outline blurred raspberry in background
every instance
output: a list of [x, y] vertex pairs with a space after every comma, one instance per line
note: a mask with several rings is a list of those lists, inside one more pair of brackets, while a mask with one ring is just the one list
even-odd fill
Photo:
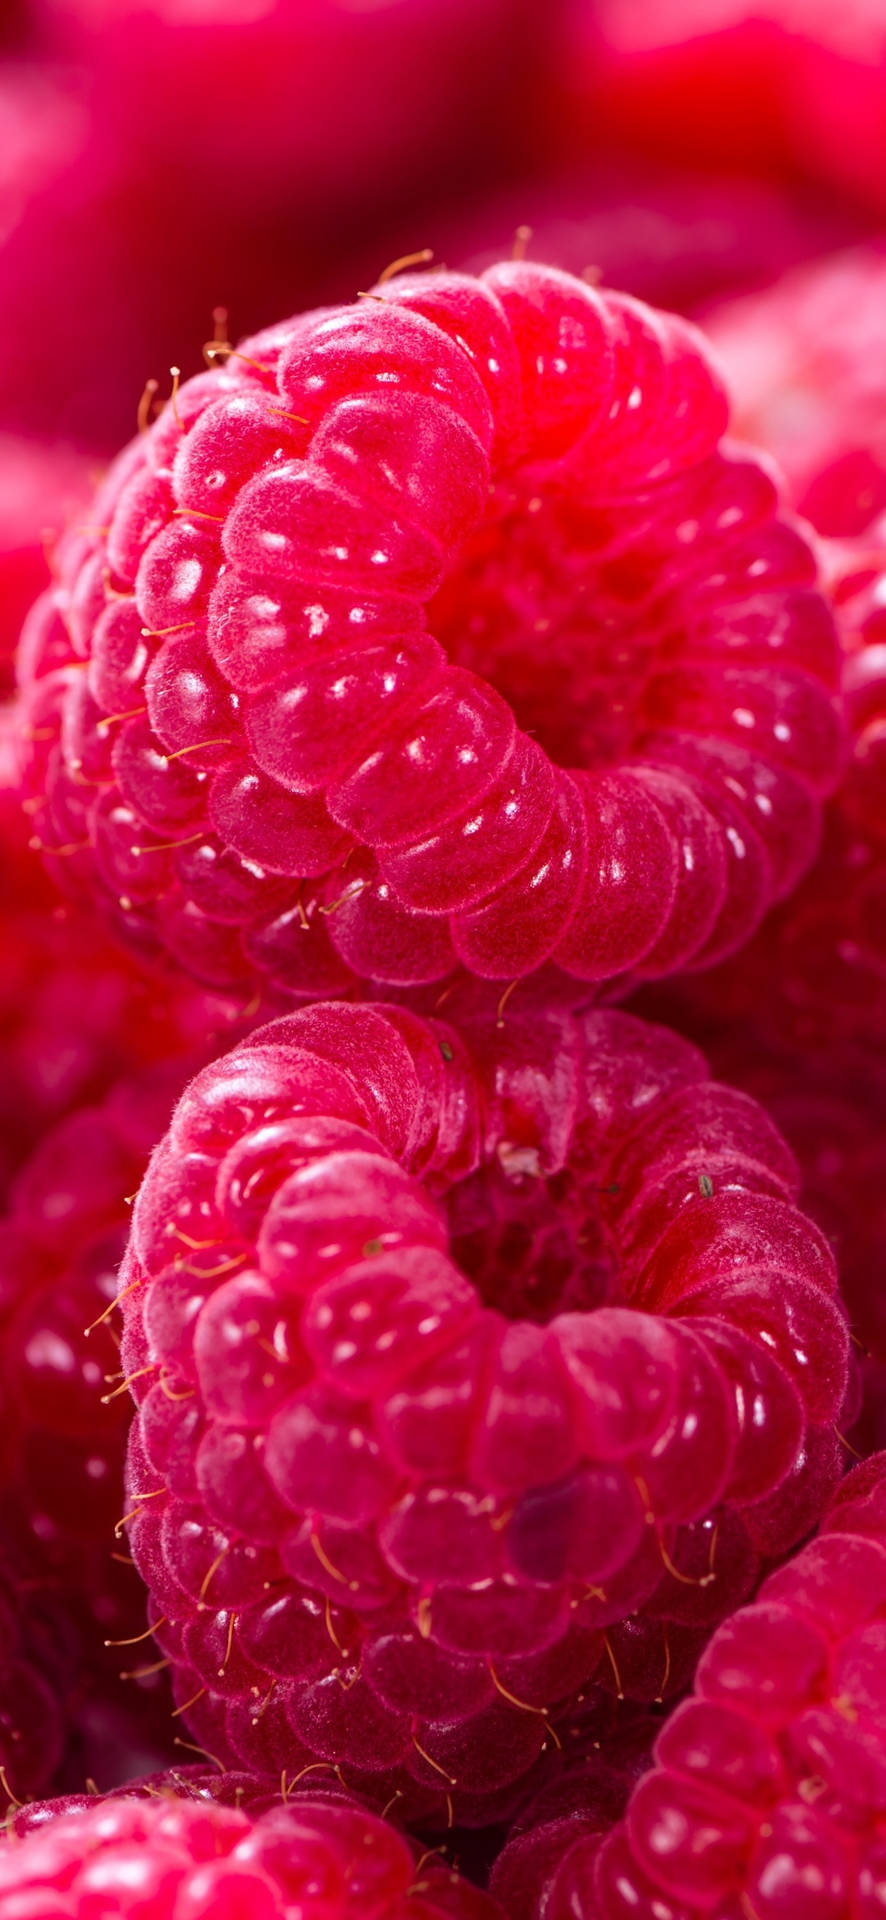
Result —
[[569, 0], [563, 67], [564, 100], [560, 124], [565, 147], [572, 151], [591, 141], [597, 150], [662, 156], [695, 166], [779, 176], [851, 196], [878, 213], [886, 206], [886, 12], [879, 0], [738, 0]]

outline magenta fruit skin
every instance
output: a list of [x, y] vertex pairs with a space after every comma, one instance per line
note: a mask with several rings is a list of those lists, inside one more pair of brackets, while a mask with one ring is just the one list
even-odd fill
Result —
[[[879, 1453], [846, 1476], [824, 1516], [816, 1538], [766, 1580], [753, 1602], [721, 1623], [699, 1661], [693, 1692], [669, 1717], [654, 1746], [655, 1766], [633, 1787], [624, 1818], [606, 1834], [608, 1803], [602, 1793], [562, 1824], [545, 1852], [542, 1832], [536, 1843], [535, 1882], [519, 1920], [625, 1920], [640, 1914], [662, 1920], [737, 1920], [749, 1914], [767, 1920], [878, 1920], [883, 1904], [886, 1802], [886, 1455]], [[503, 1897], [511, 1873], [507, 1848], [496, 1873]]]
[[426, 1858], [389, 1824], [344, 1792], [328, 1791], [313, 1780], [307, 1789], [242, 1775], [208, 1776], [189, 1768], [154, 1776], [117, 1795], [72, 1797], [24, 1809], [13, 1818], [9, 1840], [0, 1845], [0, 1901], [6, 1920], [93, 1920], [112, 1915], [118, 1920], [504, 1920], [500, 1906], [435, 1857]]
[[709, 1081], [702, 1057], [685, 1040], [616, 1012], [563, 1014], [522, 988], [495, 1024], [482, 992], [447, 1003], [457, 1028], [392, 1006], [319, 1005], [270, 1024], [201, 1073], [182, 1097], [137, 1198], [120, 1283], [124, 1367], [136, 1402], [127, 1479], [130, 1550], [150, 1592], [150, 1617], [192, 1737], [230, 1764], [275, 1772], [325, 1760], [410, 1810], [483, 1824], [506, 1806], [593, 1675], [640, 1701], [680, 1691], [714, 1622], [751, 1592], [762, 1559], [785, 1551], [813, 1526], [840, 1469], [835, 1424], [848, 1384], [848, 1339], [829, 1245], [795, 1205], [796, 1167], [780, 1136], [752, 1100]]
[[33, 745], [25, 775], [50, 872], [145, 948], [163, 948], [208, 983], [230, 989], [264, 976], [295, 997], [336, 996], [362, 977], [404, 987], [443, 978], [458, 964], [490, 980], [522, 977], [549, 960], [579, 980], [597, 983], [637, 968], [650, 977], [708, 965], [743, 944], [770, 905], [793, 887], [815, 851], [822, 798], [837, 781], [841, 755], [838, 642], [805, 535], [779, 508], [776, 484], [758, 457], [725, 441], [727, 404], [700, 337], [688, 323], [548, 268], [517, 261], [481, 275], [399, 275], [358, 305], [302, 315], [216, 356], [213, 369], [185, 384], [110, 470], [91, 512], [99, 532], [70, 534], [58, 558], [59, 583], [32, 610], [20, 648], [21, 727]]

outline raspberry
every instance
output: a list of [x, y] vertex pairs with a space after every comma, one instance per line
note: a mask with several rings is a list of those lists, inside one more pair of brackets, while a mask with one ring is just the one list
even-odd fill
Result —
[[771, 902], [792, 887], [815, 849], [820, 799], [837, 775], [836, 638], [804, 537], [778, 513], [774, 483], [755, 459], [721, 442], [727, 410], [699, 339], [687, 324], [545, 268], [516, 262], [473, 279], [445, 274], [395, 279], [360, 306], [304, 316], [216, 355], [225, 365], [192, 381], [111, 470], [92, 512], [110, 534], [73, 538], [59, 560], [60, 584], [32, 613], [22, 646], [22, 724], [35, 746], [28, 774], [51, 870], [136, 938], [159, 939], [185, 967], [226, 988], [260, 974], [295, 996], [337, 995], [358, 975], [404, 985], [444, 978], [458, 962], [484, 977], [513, 980], [551, 959], [569, 975], [596, 982], [636, 967], [653, 976], [711, 962], [742, 944]]
[[773, 453], [789, 481], [793, 503], [825, 534], [848, 539], [862, 535], [886, 508], [886, 368], [881, 320], [886, 289], [886, 253], [868, 246], [828, 256], [781, 277], [772, 287], [715, 310], [705, 323], [729, 379], [738, 430]]
[[117, 1920], [293, 1920], [503, 1920], [498, 1905], [432, 1856], [420, 1860], [406, 1840], [350, 1796], [291, 1791], [237, 1776], [221, 1781], [187, 1772], [145, 1781], [142, 1791], [89, 1802], [50, 1802], [16, 1817], [11, 1828], [20, 1840], [0, 1850], [0, 1899], [10, 1920], [91, 1920], [112, 1912]]
[[883, 1654], [886, 1643], [886, 1456], [880, 1454], [847, 1476], [825, 1517], [816, 1539], [766, 1581], [755, 1600], [719, 1627], [700, 1661], [692, 1696], [673, 1712], [655, 1743], [655, 1767], [633, 1789], [624, 1820], [601, 1845], [574, 1838], [567, 1829], [530, 1915], [591, 1914], [609, 1920], [640, 1913], [682, 1920], [715, 1912], [723, 1920], [752, 1913], [761, 1920], [872, 1920], [882, 1901], [886, 1799], [886, 1703]]
[[707, 1080], [701, 1056], [675, 1036], [617, 1013], [561, 1014], [525, 988], [495, 1027], [484, 992], [466, 990], [447, 1004], [459, 1029], [399, 1008], [322, 1004], [272, 1023], [204, 1071], [184, 1094], [137, 1198], [121, 1280], [122, 1358], [138, 1408], [129, 1448], [130, 1543], [183, 1716], [208, 1752], [270, 1772], [330, 1761], [416, 1818], [439, 1818], [449, 1803], [468, 1826], [502, 1817], [592, 1678], [641, 1701], [679, 1692], [715, 1620], [751, 1592], [762, 1557], [782, 1552], [811, 1528], [840, 1468], [833, 1422], [847, 1388], [847, 1338], [828, 1244], [793, 1204], [797, 1170], [782, 1140], [752, 1101]]
[[152, 980], [80, 913], [52, 915], [52, 902], [17, 902], [4, 918], [4, 940], [0, 965], [0, 1191], [4, 1203], [9, 1179], [45, 1131], [70, 1112], [103, 1096], [124, 1068], [137, 1073], [154, 1058], [190, 1060], [197, 1040], [230, 1030], [231, 1016], [224, 1003], [174, 981]]

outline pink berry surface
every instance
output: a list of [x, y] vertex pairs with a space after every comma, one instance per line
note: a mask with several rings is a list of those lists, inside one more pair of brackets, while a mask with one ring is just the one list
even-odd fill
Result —
[[503, 1920], [500, 1906], [431, 1854], [425, 1858], [390, 1826], [345, 1793], [324, 1793], [235, 1776], [227, 1780], [201, 1776], [192, 1769], [135, 1783], [134, 1794], [44, 1803], [16, 1817], [0, 1850], [0, 1903], [9, 1920]]
[[91, 510], [104, 533], [72, 535], [58, 558], [59, 585], [34, 607], [20, 649], [21, 725], [31, 744], [25, 773], [50, 871], [137, 941], [161, 944], [202, 979], [227, 989], [263, 977], [294, 996], [335, 995], [361, 976], [399, 986], [444, 979], [458, 964], [487, 979], [513, 980], [549, 961], [583, 983], [705, 966], [742, 945], [772, 903], [792, 888], [816, 849], [821, 804], [841, 761], [838, 642], [807, 539], [780, 510], [774, 478], [755, 456], [724, 441], [727, 404], [698, 334], [686, 323], [553, 270], [517, 261], [480, 276], [397, 276], [358, 305], [301, 316], [233, 349], [211, 348], [213, 369], [182, 388], [112, 468]]
[[877, 1920], [883, 1906], [886, 1805], [886, 1720], [883, 1647], [886, 1636], [886, 1455], [867, 1460], [844, 1481], [813, 1540], [766, 1581], [754, 1601], [721, 1624], [699, 1662], [692, 1694], [672, 1714], [655, 1742], [655, 1766], [633, 1788], [624, 1820], [600, 1843], [600, 1833], [576, 1838], [566, 1832], [528, 1914], [552, 1920], [627, 1920], [634, 1915], [654, 1920], [745, 1920]]
[[150, 1592], [149, 1616], [191, 1736], [217, 1758], [271, 1772], [329, 1761], [382, 1796], [399, 1795], [405, 1816], [485, 1824], [510, 1806], [593, 1680], [638, 1702], [676, 1697], [715, 1621], [750, 1593], [763, 1565], [808, 1533], [841, 1470], [836, 1422], [848, 1391], [848, 1338], [829, 1244], [795, 1204], [797, 1169], [781, 1138], [753, 1101], [711, 1081], [698, 1051], [676, 1036], [617, 1012], [563, 1013], [523, 988], [496, 1023], [486, 994], [449, 999], [446, 1023], [394, 1006], [314, 1005], [254, 1033], [187, 1088], [138, 1194], [120, 1283], [123, 1367], [136, 1400], [127, 1481], [130, 1550]]

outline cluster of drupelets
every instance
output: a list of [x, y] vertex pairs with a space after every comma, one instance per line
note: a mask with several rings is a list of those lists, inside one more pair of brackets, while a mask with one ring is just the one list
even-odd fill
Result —
[[[77, 999], [81, 1049], [38, 1102], [40, 1140], [8, 1190], [1, 1289], [5, 1631], [0, 1772], [12, 1809], [63, 1779], [111, 1722], [119, 1647], [135, 1648], [129, 1675], [166, 1769], [97, 1803], [67, 1799], [17, 1807], [0, 1857], [3, 1920], [877, 1920], [886, 1897], [886, 1466], [874, 1358], [884, 1317], [868, 1268], [881, 1143], [866, 1134], [886, 1077], [873, 1040], [886, 1004], [884, 548], [867, 470], [853, 523], [827, 526], [827, 461], [799, 481], [817, 500], [825, 543], [789, 507], [768, 458], [728, 439], [725, 394], [706, 347], [688, 323], [551, 269], [513, 261], [474, 277], [395, 273], [353, 307], [308, 313], [240, 344], [222, 340], [112, 466], [25, 624], [3, 754], [18, 753], [18, 801], [70, 919], [53, 920], [11, 824], [7, 878], [19, 879], [21, 969], [37, 976], [35, 1031], [12, 1054], [23, 1084]], [[178, 1769], [163, 1741], [178, 1741], [214, 1770]], [[848, 1429], [870, 1457], [844, 1480]], [[51, 941], [68, 942], [60, 1000]]]

